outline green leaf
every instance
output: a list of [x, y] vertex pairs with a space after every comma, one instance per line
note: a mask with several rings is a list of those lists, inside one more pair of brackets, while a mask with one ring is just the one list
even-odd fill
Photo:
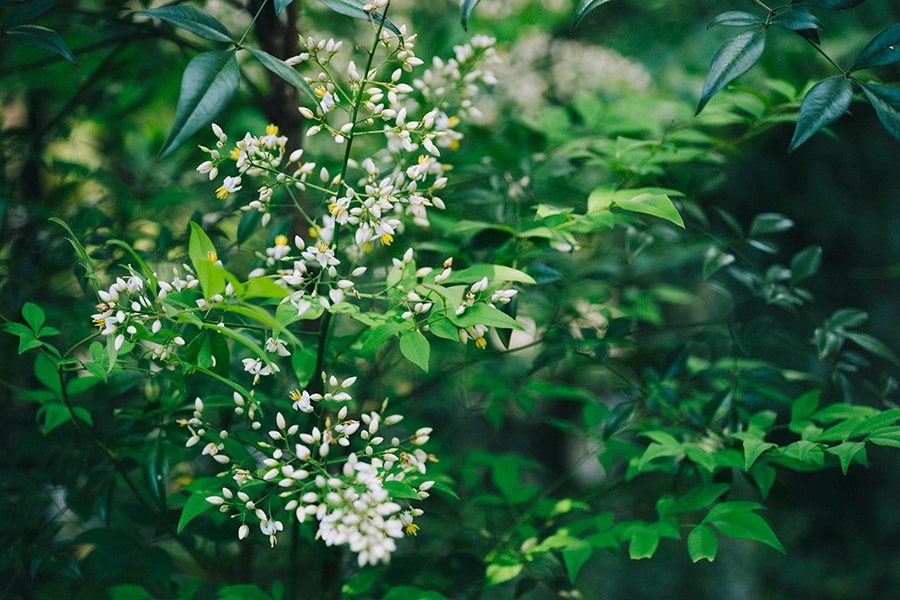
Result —
[[794, 285], [814, 275], [819, 271], [821, 265], [822, 249], [819, 245], [814, 245], [806, 248], [794, 256], [791, 261], [791, 283]]
[[480, 324], [489, 327], [510, 328], [519, 330], [523, 330], [523, 327], [513, 319], [501, 311], [482, 303], [478, 303], [466, 309], [462, 315], [450, 314], [451, 321], [459, 327], [467, 327]]
[[593, 553], [593, 546], [584, 540], [575, 540], [561, 550], [564, 564], [565, 564], [570, 583], [574, 583], [578, 573], [586, 562], [587, 562]]
[[614, 204], [620, 208], [627, 211], [640, 213], [658, 217], [684, 228], [684, 223], [680, 214], [672, 201], [667, 195], [643, 193], [630, 198], [622, 198], [616, 199]]
[[687, 545], [690, 558], [695, 563], [703, 559], [711, 562], [716, 558], [718, 544], [715, 532], [708, 526], [702, 524], [693, 528], [689, 534], [687, 540]]
[[711, 504], [724, 494], [731, 489], [731, 485], [726, 483], [719, 483], [717, 484], [709, 484], [693, 488], [688, 492], [674, 501], [667, 509], [666, 514], [676, 514], [696, 511], [706, 507]]
[[108, 593], [109, 600], [155, 600], [155, 598], [141, 586], [132, 584], [120, 584], [113, 587], [109, 588]]
[[660, 539], [659, 533], [654, 529], [645, 525], [634, 529], [631, 533], [629, 547], [629, 557], [633, 560], [638, 560], [651, 558], [657, 549]]
[[146, 278], [153, 289], [156, 290], [158, 279], [153, 271], [131, 245], [122, 240], [112, 239], [105, 242], [109, 245], [120, 247], [127, 251], [135, 260]]
[[782, 214], [776, 213], [761, 213], [755, 217], [751, 225], [750, 232], [750, 237], [755, 237], [761, 235], [780, 233], [791, 229], [794, 225], [793, 221]]
[[380, 23], [384, 20], [384, 27], [396, 34], [400, 35], [400, 30], [389, 20], [385, 19], [383, 15], [378, 11], [374, 11], [370, 13], [364, 10], [365, 3], [359, 0], [319, 0], [333, 11], [350, 17], [375, 23]]
[[184, 6], [165, 6], [157, 8], [135, 12], [135, 16], [143, 16], [156, 18], [171, 23], [188, 31], [204, 39], [219, 42], [233, 43], [234, 41], [225, 25], [209, 14], [196, 8]]
[[874, 355], [884, 359], [890, 362], [896, 366], [900, 366], [900, 360], [895, 353], [882, 342], [870, 335], [858, 332], [846, 331], [844, 336], [864, 349]]
[[776, 447], [776, 444], [765, 441], [761, 439], [750, 437], [742, 438], [744, 454], [744, 470], [749, 471], [758, 458], [765, 452], [770, 449]]
[[580, 0], [578, 7], [576, 9], [574, 16], [574, 26], [577, 26], [586, 15], [601, 5], [609, 1], [610, 0]]
[[868, 319], [868, 313], [862, 310], [854, 308], [842, 308], [834, 312], [827, 322], [830, 329], [841, 329], [857, 327], [865, 323]]
[[21, 25], [17, 27], [9, 30], [3, 33], [17, 43], [50, 51], [58, 54], [73, 64], [77, 66], [75, 58], [60, 35], [56, 31], [37, 25]]
[[782, 449], [783, 455], [788, 458], [793, 459], [805, 464], [820, 467], [824, 465], [824, 451], [819, 444], [806, 440], [800, 440], [790, 444]]
[[82, 265], [85, 270], [85, 277], [91, 282], [95, 289], [99, 289], [101, 286], [99, 280], [96, 275], [96, 270], [93, 262], [83, 245], [80, 242], [67, 223], [56, 217], [52, 217], [48, 220], [63, 228], [68, 233], [69, 237], [65, 238], [72, 245], [79, 257]]
[[775, 468], [762, 464], [756, 464], [750, 471], [750, 475], [760, 491], [761, 497], [766, 498], [774, 483], [777, 474]]
[[[57, 0], [31, 0], [22, 3], [15, 7], [0, 25], [0, 32], [4, 32], [15, 27], [29, 22], [52, 8], [57, 4]], [[1, 8], [5, 2], [0, 2]]]
[[473, 11], [475, 7], [479, 2], [479, 0], [462, 0], [460, 7], [461, 11], [461, 23], [464, 30], [467, 30], [469, 20]]
[[292, 85], [307, 97], [312, 103], [314, 107], [319, 105], [319, 100], [305, 78], [283, 61], [260, 49], [252, 47], [246, 46], [244, 48], [249, 52], [267, 69]]
[[852, 71], [891, 64], [900, 61], [900, 24], [894, 24], [871, 40], [859, 54], [850, 69]]
[[393, 480], [383, 481], [382, 487], [389, 493], [392, 498], [407, 499], [419, 500], [420, 498], [417, 492], [408, 484], [402, 481]]
[[256, 585], [252, 584], [239, 584], [235, 585], [231, 585], [220, 588], [217, 595], [217, 600], [273, 600], [273, 596], [264, 591]]
[[714, 507], [703, 521], [704, 524], [711, 525], [724, 534], [732, 537], [762, 542], [783, 553], [786, 551], [766, 521], [760, 516], [750, 511], [749, 507], [731, 507], [727, 510], [715, 510], [728, 504], [734, 505], [741, 504], [753, 505], [756, 503], [727, 503]]
[[451, 271], [451, 276], [443, 283], [450, 285], [461, 283], [474, 283], [485, 277], [491, 282], [516, 282], [534, 285], [535, 281], [531, 276], [524, 272], [513, 268], [501, 265], [485, 264], [475, 264], [463, 269]]
[[836, 446], [827, 448], [826, 452], [838, 456], [843, 474], [846, 475], [852, 461], [856, 460], [864, 465], [868, 465], [865, 442], [843, 442]]
[[175, 121], [171, 132], [162, 150], [162, 155], [166, 156], [198, 130], [211, 122], [237, 92], [240, 81], [240, 70], [236, 57], [236, 50], [228, 50], [203, 52], [191, 60], [183, 74]]
[[695, 114], [699, 114], [714, 95], [720, 91], [730, 82], [747, 71], [757, 63], [763, 52], [765, 45], [765, 31], [762, 27], [740, 33], [726, 41], [719, 49], [713, 57]]
[[817, 409], [821, 395], [821, 390], [811, 390], [798, 398], [792, 403], [791, 410], [791, 418], [790, 422], [794, 424], [806, 419]]
[[404, 585], [400, 586], [392, 586], [381, 600], [449, 600], [447, 597], [438, 592], [430, 590], [425, 590], [413, 586]]
[[[177, 533], [181, 533], [190, 521], [213, 507], [211, 503], [207, 502], [205, 498], [211, 494], [207, 491], [199, 490], [191, 493], [184, 504], [179, 521], [177, 525]], [[210, 488], [210, 490], [218, 490], [218, 488]]]
[[900, 89], [888, 87], [871, 83], [861, 83], [863, 91], [876, 113], [883, 126], [895, 139], [900, 140]]
[[795, 9], [779, 12], [770, 22], [769, 24], [792, 31], [818, 31], [824, 29], [818, 18], [806, 10], [801, 8], [793, 8]]
[[501, 563], [497, 562], [488, 565], [486, 569], [486, 587], [491, 587], [513, 579], [518, 576], [523, 569], [523, 565], [518, 562], [508, 564], [511, 560], [508, 556], [505, 561]]
[[225, 279], [222, 267], [215, 263], [217, 256], [216, 250], [211, 240], [198, 224], [191, 222], [190, 226], [191, 232], [189, 240], [189, 255], [205, 298], [210, 299], [213, 295], [222, 293], [225, 288]]
[[753, 14], [742, 11], [726, 11], [713, 18], [707, 25], [706, 30], [718, 25], [739, 27], [746, 26], [762, 26], [765, 22]]
[[802, 100], [796, 127], [789, 148], [790, 152], [796, 149], [818, 131], [838, 118], [846, 112], [852, 101], [852, 84], [846, 76], [838, 75], [824, 79], [813, 86]]
[[49, 403], [44, 405], [38, 410], [38, 415], [43, 417], [43, 425], [42, 432], [45, 436], [58, 427], [72, 419], [72, 414], [67, 407], [61, 404]]
[[26, 302], [23, 306], [21, 310], [22, 315], [27, 324], [30, 326], [35, 335], [39, 335], [41, 329], [46, 319], [45, 313], [41, 307], [31, 302]]
[[417, 330], [412, 330], [401, 333], [399, 343], [400, 351], [404, 357], [427, 373], [429, 366], [430, 344], [423, 334]]
[[703, 273], [703, 279], [706, 280], [718, 271], [727, 266], [735, 262], [735, 257], [731, 254], [724, 252], [719, 248], [715, 246], [710, 246], [704, 254]]

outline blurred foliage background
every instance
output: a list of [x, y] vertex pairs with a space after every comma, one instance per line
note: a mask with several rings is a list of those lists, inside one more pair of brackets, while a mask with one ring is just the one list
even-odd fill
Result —
[[[435, 222], [434, 257], [457, 253], [472, 261], [516, 262], [539, 281], [529, 294], [528, 318], [549, 324], [539, 347], [512, 352], [460, 353], [438, 346], [444, 371], [416, 379], [405, 365], [392, 365], [373, 387], [446, 427], [439, 447], [463, 501], [436, 496], [415, 549], [396, 555], [390, 570], [379, 572], [381, 586], [402, 585], [406, 574], [464, 598], [555, 597], [569, 589], [556, 564], [531, 564], [533, 578], [481, 590], [487, 529], [501, 530], [509, 516], [486, 495], [492, 463], [510, 452], [541, 464], [523, 480], [602, 502], [614, 514], [638, 514], [672, 482], [652, 478], [616, 487], [621, 472], [572, 467], [581, 449], [563, 424], [579, 422], [584, 393], [597, 394], [613, 412], [631, 393], [618, 379], [664, 385], [668, 373], [686, 369], [685, 347], [712, 361], [731, 352], [722, 323], [764, 321], [742, 348], [748, 358], [767, 358], [822, 379], [830, 397], [893, 408], [896, 368], [878, 358], [859, 361], [841, 384], [808, 347], [816, 321], [843, 307], [859, 307], [870, 315], [865, 330], [896, 350], [900, 281], [898, 146], [864, 103], [792, 154], [787, 149], [801, 89], [828, 71], [797, 35], [779, 31], [762, 62], [695, 118], [692, 114], [710, 59], [724, 35], [704, 28], [722, 3], [709, 1], [610, 2], [572, 28], [573, 1], [482, 0], [464, 31], [455, 3], [394, 1], [391, 14], [419, 32], [418, 55], [442, 55], [477, 32], [498, 37], [498, 85], [480, 101], [484, 116], [451, 159], [455, 172], [446, 214]], [[64, 218], [98, 263], [112, 267], [124, 260], [120, 249], [103, 243], [123, 239], [153, 264], [181, 261], [191, 221], [230, 228], [203, 178], [195, 172], [199, 135], [164, 159], [158, 155], [173, 120], [183, 67], [205, 41], [129, 14], [150, 3], [82, 0], [54, 5], [33, 21], [60, 33], [78, 64], [0, 36], [0, 169], [0, 316], [15, 322], [25, 302], [39, 302], [64, 340], [90, 336], [93, 300], [71, 247], [50, 217]], [[211, 524], [198, 525], [205, 564], [149, 525], [98, 450], [70, 424], [43, 435], [26, 391], [36, 386], [35, 374], [18, 355], [15, 338], [4, 334], [0, 348], [0, 511], [0, 597], [99, 598], [116, 584], [142, 584], [154, 597], [214, 597], [217, 570], [270, 591], [285, 563], [270, 560], [263, 545], [232, 550]], [[586, 598], [890, 598], [900, 587], [899, 457], [889, 448], [869, 452], [869, 469], [780, 474], [768, 499], [767, 517], [788, 553], [743, 540], [723, 540], [716, 562], [691, 564], [682, 543], [664, 539], [652, 561], [628, 561], [625, 552], [596, 553], [577, 579]], [[715, 283], [728, 290], [733, 305], [700, 277], [709, 239], [734, 238], [731, 221], [747, 230], [759, 213], [781, 213], [795, 225], [776, 237], [778, 254], [754, 253], [749, 262], [766, 266], [815, 244], [822, 247], [822, 271], [805, 283], [816, 302], [807, 313], [778, 312], [731, 280]], [[577, 253], [520, 236], [539, 203], [580, 207], [591, 190], [611, 181], [671, 188], [687, 192], [685, 233], [658, 221], [593, 236]], [[143, 407], [153, 381], [125, 374], [82, 398], [108, 443], [122, 449], [126, 468], [138, 468], [148, 424], [120, 414]], [[239, 97], [218, 120], [228, 131], [259, 130], [271, 121], [300, 137], [295, 92], [262, 71], [246, 70]], [[258, 44], [279, 56], [293, 55], [297, 32], [354, 36], [356, 24], [311, 1], [292, 4], [287, 20], [263, 19], [255, 29]], [[849, 56], [900, 14], [890, 2], [871, 1], [851, 11], [829, 13], [822, 42], [836, 57]], [[618, 140], [664, 137], [678, 131], [696, 132], [669, 155], [628, 155]], [[254, 6], [211, 0], [203, 7], [226, 23], [245, 23]], [[170, 472], [173, 489], [192, 472]], [[895, 82], [900, 74], [895, 64], [882, 78]], [[162, 517], [172, 528], [178, 514], [171, 508]], [[557, 484], [557, 474], [571, 469], [578, 474]], [[188, 459], [172, 449], [171, 464]], [[306, 590], [323, 586], [312, 574]], [[16, 4], [0, 3], [0, 17]], [[766, 120], [781, 109], [789, 118]]]

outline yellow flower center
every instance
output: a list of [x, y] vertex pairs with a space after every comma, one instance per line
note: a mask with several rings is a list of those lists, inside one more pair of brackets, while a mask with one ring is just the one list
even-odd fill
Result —
[[287, 236], [283, 235], [280, 235], [276, 236], [275, 241], [276, 246], [287, 246], [288, 244], [288, 240]]
[[228, 196], [229, 195], [229, 191], [223, 186], [222, 186], [218, 188], [217, 189], [215, 193], [217, 198], [221, 200], [225, 200]]
[[215, 250], [209, 250], [207, 254], [207, 258], [210, 262], [215, 263], [219, 260], [218, 259], [217, 254]]
[[302, 399], [302, 394], [300, 390], [298, 389], [294, 389], [289, 392], [289, 396], [292, 401], [298, 401]]
[[487, 340], [483, 337], [478, 337], [475, 341], [475, 345], [480, 349], [484, 350], [487, 346]]
[[392, 235], [388, 233], [385, 233], [380, 236], [380, 241], [383, 246], [390, 246], [394, 239]]
[[405, 530], [406, 534], [416, 536], [418, 531], [420, 527], [414, 523], [409, 523], [411, 524], [406, 525]]
[[266, 134], [270, 136], [274, 136], [278, 134], [279, 130], [278, 126], [273, 124], [268, 124], [266, 127]]
[[241, 152], [240, 148], [236, 147], [230, 151], [230, 157], [235, 160], [237, 160], [240, 156]]

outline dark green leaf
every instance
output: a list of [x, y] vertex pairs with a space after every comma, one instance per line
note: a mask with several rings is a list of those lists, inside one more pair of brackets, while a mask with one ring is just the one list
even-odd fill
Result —
[[156, 18], [171, 23], [205, 39], [217, 42], [234, 42], [227, 28], [213, 16], [196, 8], [184, 6], [165, 6], [157, 8], [135, 12], [135, 16], [144, 16]]
[[335, 12], [354, 18], [380, 24], [383, 19], [384, 21], [384, 27], [399, 35], [400, 31], [390, 20], [385, 19], [383, 15], [376, 11], [368, 12], [364, 9], [365, 3], [359, 0], [319, 0]]
[[713, 18], [707, 25], [707, 30], [717, 25], [724, 26], [733, 26], [737, 27], [746, 26], [762, 26], [765, 22], [755, 15], [742, 11], [726, 11]]
[[850, 69], [852, 71], [886, 65], [900, 61], [900, 24], [894, 24], [871, 40], [859, 54]]
[[822, 248], [817, 245], [813, 245], [806, 248], [793, 257], [791, 263], [791, 283], [794, 285], [816, 274], [819, 270], [821, 264]]
[[695, 563], [703, 559], [711, 562], [715, 559], [717, 552], [717, 537], [714, 531], [705, 525], [701, 524], [693, 528], [687, 538], [687, 545], [690, 558]]
[[802, 101], [795, 131], [789, 147], [792, 152], [818, 131], [838, 118], [846, 112], [852, 100], [852, 85], [849, 79], [842, 75], [836, 75], [819, 82], [811, 88]]
[[577, 26], [586, 15], [601, 5], [609, 1], [610, 0], [580, 0], [578, 7], [576, 9], [574, 17], [574, 25]]
[[430, 344], [423, 334], [417, 330], [410, 330], [401, 334], [399, 344], [401, 352], [405, 358], [414, 364], [420, 367], [427, 374], [429, 366]]
[[761, 213], [755, 217], [751, 225], [750, 232], [751, 237], [762, 235], [784, 232], [792, 228], [794, 224], [792, 220], [781, 214], [775, 213]]
[[39, 306], [30, 302], [26, 302], [23, 306], [21, 311], [24, 319], [28, 324], [36, 335], [39, 335], [41, 329], [45, 321], [45, 315], [43, 309]]
[[217, 258], [215, 247], [210, 239], [200, 226], [191, 221], [190, 225], [191, 231], [189, 242], [189, 255], [205, 298], [210, 299], [213, 295], [223, 293], [225, 286], [225, 280], [222, 267], [216, 264]]
[[900, 366], [900, 360], [894, 352], [879, 340], [870, 335], [857, 332], [845, 332], [845, 337], [860, 346], [867, 351], [892, 363], [896, 366]]
[[36, 25], [22, 25], [5, 32], [4, 34], [17, 43], [50, 51], [58, 54], [73, 64], [78, 65], [74, 56], [67, 46], [65, 42], [59, 34], [48, 28]]
[[882, 124], [893, 137], [900, 141], [900, 89], [869, 83], [862, 83], [862, 88], [864, 93], [871, 104]]
[[731, 489], [731, 485], [726, 483], [719, 483], [717, 484], [709, 484], [693, 488], [688, 492], [674, 501], [671, 505], [668, 506], [667, 514], [676, 514], [697, 511], [710, 505], [721, 496]]
[[591, 556], [593, 552], [593, 547], [588, 542], [581, 540], [575, 540], [561, 551], [564, 563], [566, 568], [570, 583], [574, 583], [578, 573], [583, 566]]
[[313, 104], [313, 106], [318, 106], [319, 101], [311, 87], [303, 77], [294, 69], [281, 60], [260, 49], [251, 47], [243, 47], [261, 62], [267, 69], [280, 77], [292, 85], [305, 95]]
[[49, 220], [63, 228], [69, 235], [66, 239], [76, 251], [85, 270], [85, 277], [94, 285], [95, 289], [99, 289], [100, 285], [99, 280], [96, 275], [96, 270], [93, 262], [86, 250], [66, 222], [56, 217], [51, 217]]
[[735, 257], [731, 254], [724, 252], [716, 246], [710, 246], [704, 255], [703, 272], [703, 279], [705, 280], [721, 269], [735, 262]]
[[38, 411], [38, 415], [43, 417], [43, 426], [42, 431], [43, 435], [47, 435], [56, 428], [72, 419], [72, 414], [64, 405], [60, 404], [49, 403], [42, 406]]
[[382, 600], [448, 600], [448, 598], [438, 592], [430, 590], [424, 590], [417, 587], [403, 585], [401, 586], [392, 586]]
[[791, 408], [791, 423], [797, 423], [806, 419], [817, 409], [821, 395], [821, 391], [817, 390], [811, 390], [793, 401]]
[[[201, 514], [214, 507], [211, 503], [207, 502], [205, 498], [211, 494], [204, 491], [195, 491], [189, 496], [183, 508], [177, 527], [177, 532], [181, 533], [188, 523]], [[211, 488], [210, 492], [218, 490]]]
[[155, 600], [153, 596], [141, 586], [132, 584], [121, 584], [112, 587], [108, 590], [109, 600]]
[[703, 88], [698, 106], [695, 114], [699, 114], [713, 96], [724, 88], [727, 84], [753, 67], [762, 55], [765, 44], [765, 30], [761, 27], [740, 33], [726, 41], [719, 49], [713, 57]]
[[467, 30], [468, 23], [472, 13], [475, 7], [479, 2], [479, 0], [462, 0], [460, 7], [461, 9], [461, 23], [464, 29]]
[[775, 26], [792, 31], [819, 30], [823, 29], [822, 25], [818, 18], [804, 9], [799, 8], [792, 9], [781, 12], [772, 19], [770, 23]]
[[203, 126], [208, 125], [212, 120], [225, 106], [238, 90], [240, 79], [240, 69], [237, 62], [235, 50], [203, 52], [190, 61], [183, 75], [174, 125], [162, 151], [163, 157], [172, 151]]
[[520, 563], [506, 564], [512, 560], [508, 558], [506, 561], [493, 563], [487, 566], [485, 574], [485, 585], [489, 587], [497, 585], [513, 579], [522, 571], [524, 565]]
[[858, 327], [868, 320], [868, 313], [862, 310], [854, 308], [842, 308], [834, 312], [827, 322], [829, 328], [834, 329], [841, 328], [841, 329]]
[[31, 0], [20, 4], [12, 10], [0, 26], [0, 31], [6, 31], [13, 28], [31, 21], [56, 5], [57, 0]]

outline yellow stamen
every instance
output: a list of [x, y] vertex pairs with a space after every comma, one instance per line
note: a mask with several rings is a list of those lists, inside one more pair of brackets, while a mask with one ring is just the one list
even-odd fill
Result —
[[220, 200], [224, 200], [228, 197], [229, 193], [229, 191], [223, 186], [220, 187], [215, 191], [216, 197]]
[[212, 250], [208, 251], [207, 256], [208, 260], [213, 263], [216, 263], [218, 260], [217, 254], [215, 250]]
[[310, 227], [308, 231], [309, 236], [313, 238], [319, 237], [318, 236], [318, 229], [315, 227]]
[[274, 136], [278, 134], [279, 130], [278, 126], [273, 124], [268, 124], [266, 127], [266, 134], [272, 136]]
[[292, 401], [300, 401], [302, 397], [302, 392], [298, 389], [294, 389], [289, 392], [289, 396]]
[[411, 524], [406, 525], [405, 530], [406, 534], [416, 536], [418, 531], [420, 527], [414, 523], [409, 523]]
[[327, 90], [324, 85], [318, 85], [314, 90], [314, 92], [317, 98], [322, 99], [325, 95], [327, 92]]
[[390, 246], [394, 239], [392, 235], [388, 233], [385, 233], [380, 236], [380, 241], [383, 246]]
[[237, 160], [240, 156], [241, 152], [240, 148], [236, 147], [230, 151], [230, 157], [235, 160]]
[[480, 349], [484, 350], [487, 346], [487, 340], [483, 337], [479, 337], [475, 339], [475, 345]]
[[449, 149], [453, 151], [457, 150], [460, 146], [460, 144], [458, 140], [451, 140], [450, 144], [448, 145]]
[[276, 246], [287, 246], [288, 244], [288, 240], [287, 236], [283, 235], [277, 235], [274, 241], [275, 241]]
[[450, 127], [454, 127], [460, 123], [460, 119], [456, 116], [450, 116], [448, 119], [448, 124]]

